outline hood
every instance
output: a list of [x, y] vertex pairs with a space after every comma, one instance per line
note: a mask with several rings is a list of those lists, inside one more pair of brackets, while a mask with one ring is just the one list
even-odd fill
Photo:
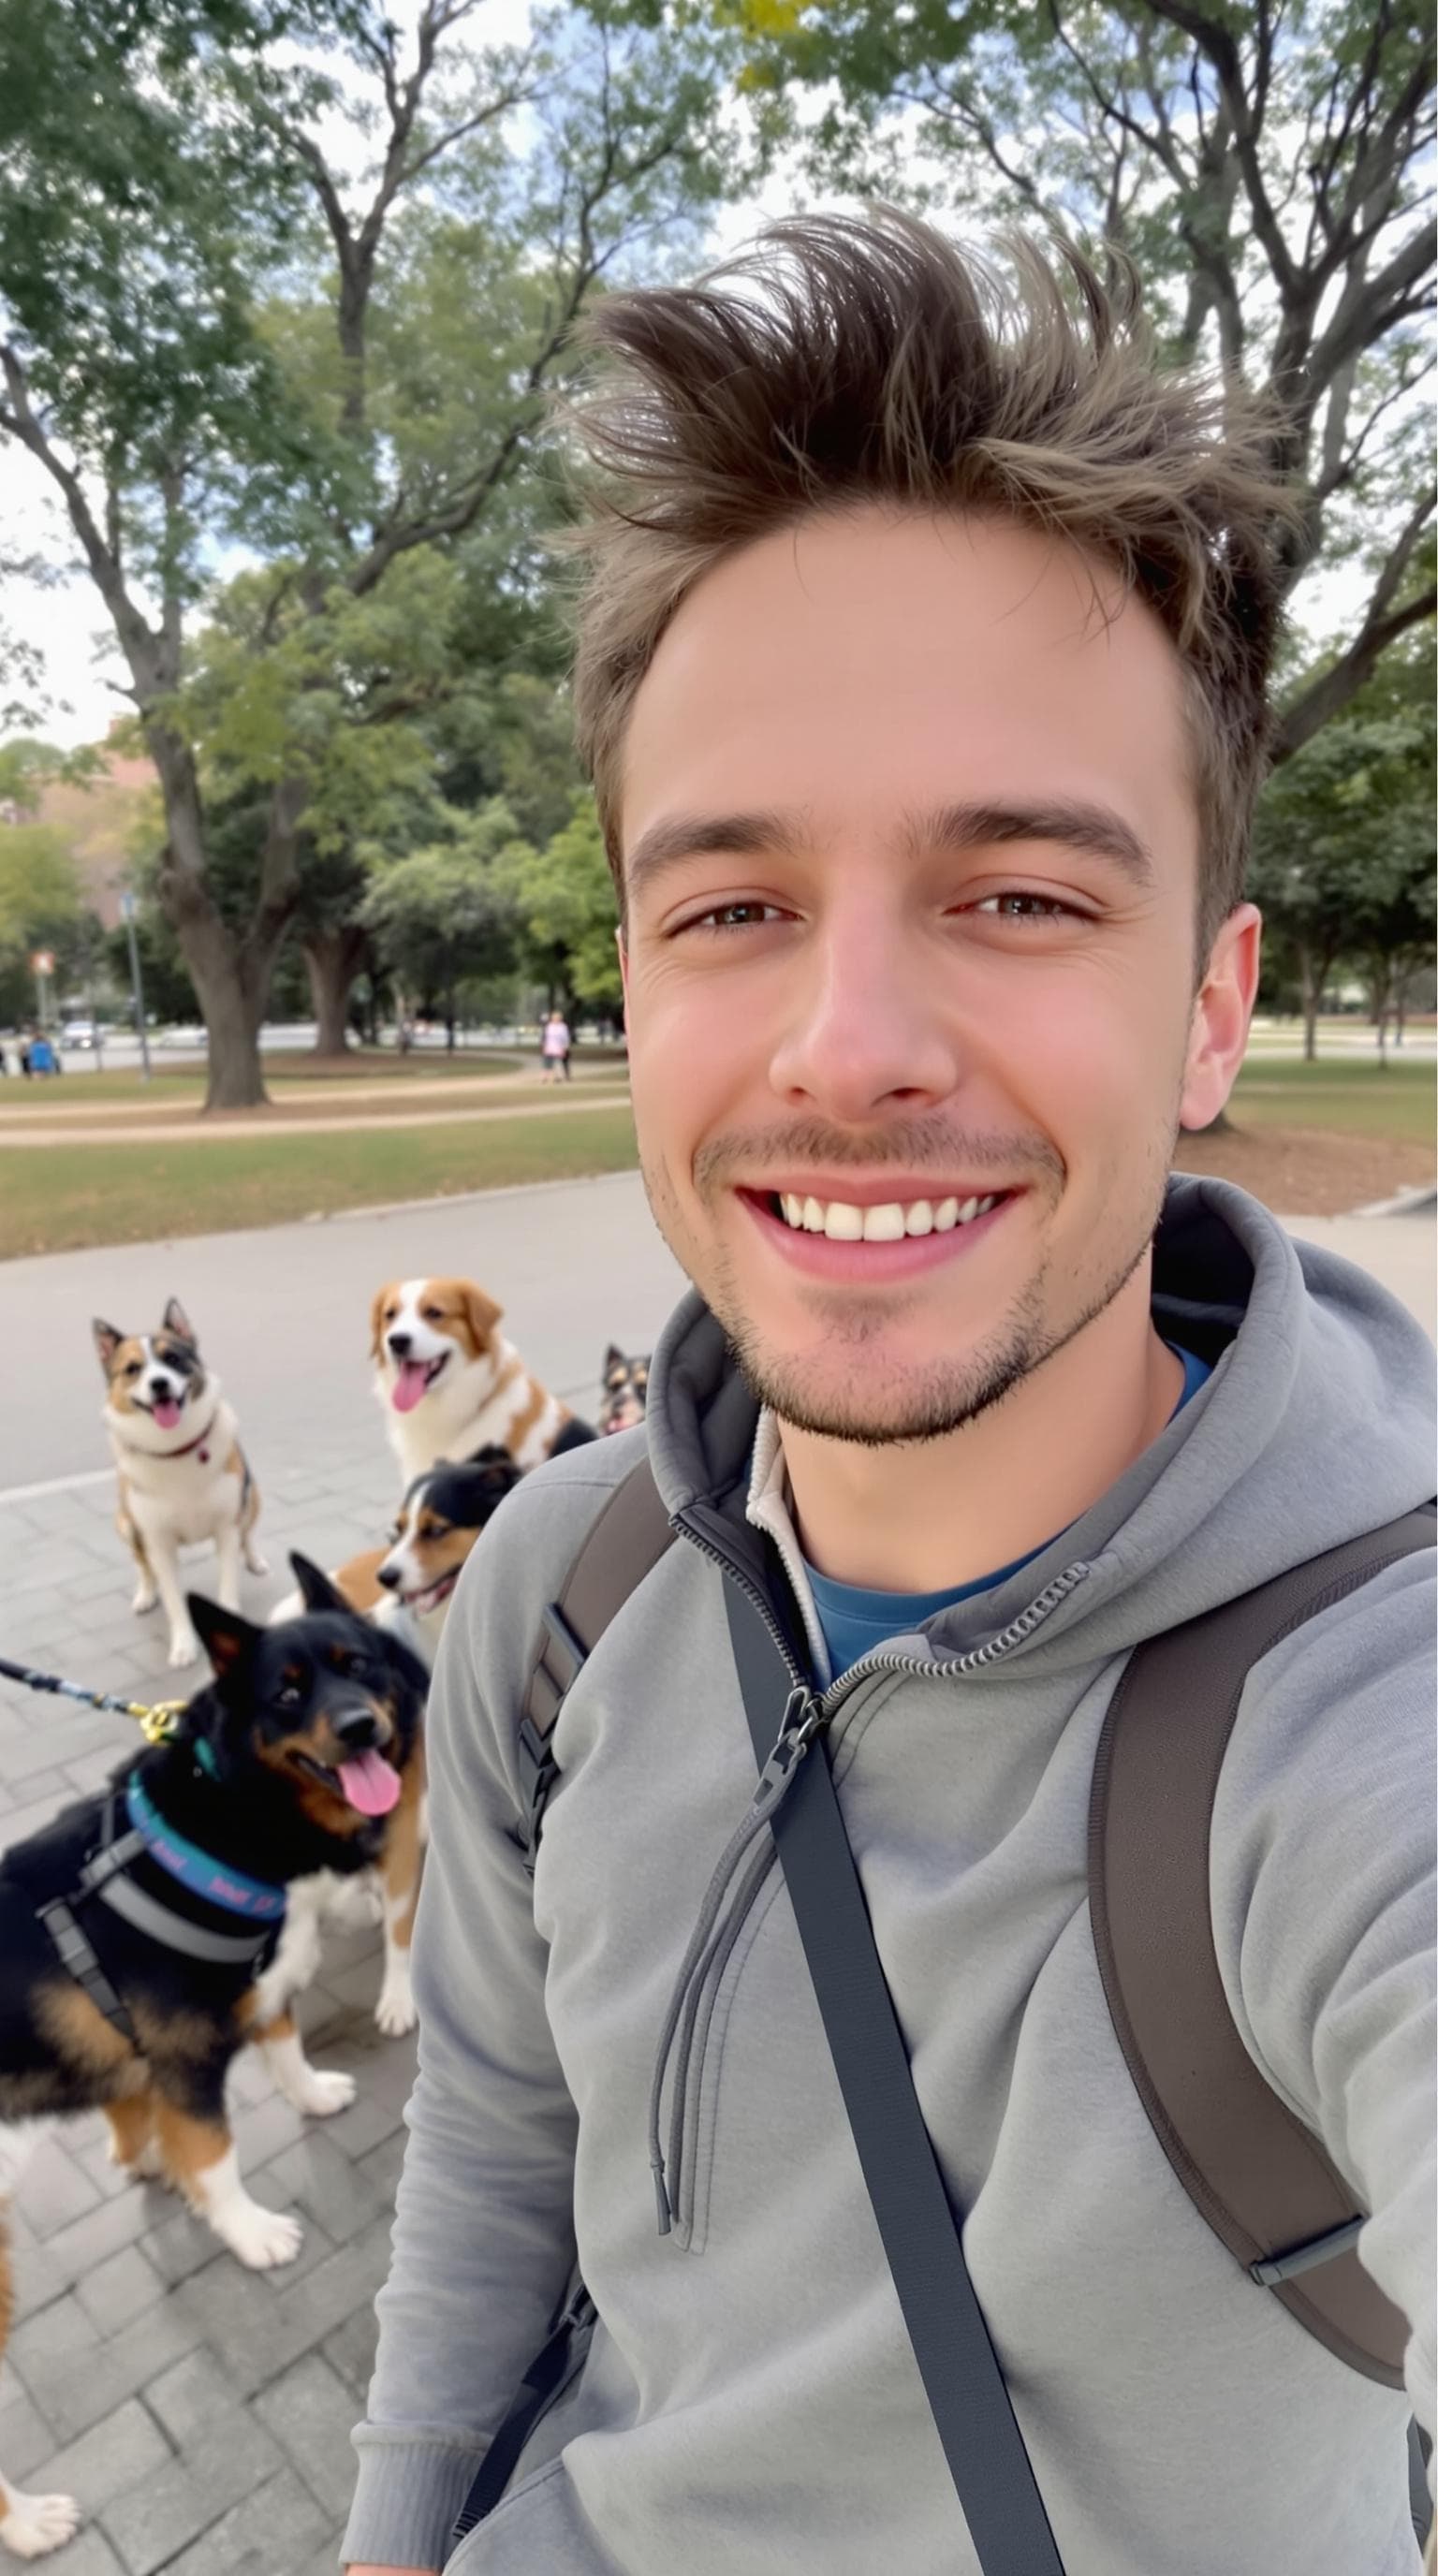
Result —
[[[1120, 1652], [1430, 1499], [1434, 1489], [1434, 1352], [1419, 1325], [1365, 1271], [1329, 1252], [1296, 1243], [1265, 1208], [1229, 1183], [1180, 1177], [1171, 1180], [1154, 1249], [1152, 1310], [1158, 1329], [1216, 1365], [1211, 1379], [1111, 1489], [1007, 1583], [926, 1623], [923, 1640], [934, 1655], [970, 1654], [1024, 1613], [1061, 1573], [1082, 1572], [1048, 1616], [988, 1668], [995, 1679], [1034, 1656], [1058, 1667]], [[648, 1440], [654, 1475], [671, 1514], [719, 1543], [773, 1589], [759, 1537], [745, 1525], [742, 1508], [759, 1409], [739, 1378], [721, 1328], [696, 1292], [677, 1309], [656, 1350], [650, 1378]]]

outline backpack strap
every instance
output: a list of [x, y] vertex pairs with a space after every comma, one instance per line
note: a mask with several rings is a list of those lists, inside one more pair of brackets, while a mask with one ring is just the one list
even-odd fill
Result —
[[525, 1804], [521, 1833], [528, 1869], [533, 1873], [544, 1808], [558, 1772], [549, 1744], [563, 1698], [609, 1624], [673, 1542], [674, 1533], [645, 1455], [613, 1491], [591, 1527], [570, 1566], [559, 1597], [545, 1608], [540, 1650], [530, 1676], [518, 1732], [519, 1769]]
[[1434, 1511], [1429, 1506], [1324, 1554], [1138, 1648], [1131, 1657], [1110, 1702], [1096, 1758], [1090, 1811], [1089, 1884], [1094, 1940], [1108, 2006], [1135, 2086], [1168, 2160], [1200, 2213], [1255, 2281], [1269, 2287], [1300, 2324], [1349, 2366], [1389, 2387], [1400, 2388], [1407, 2322], [1364, 2271], [1352, 2249], [1365, 2214], [1317, 2139], [1274, 2093], [1240, 2040], [1224, 1993], [1211, 1924], [1208, 1845], [1219, 1774], [1250, 1669], [1294, 1630], [1409, 1553], [1434, 1545]]

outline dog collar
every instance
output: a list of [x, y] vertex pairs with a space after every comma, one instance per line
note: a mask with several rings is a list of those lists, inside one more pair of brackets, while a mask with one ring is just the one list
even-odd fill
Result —
[[277, 1921], [286, 1911], [286, 1891], [216, 1861], [174, 1830], [159, 1814], [146, 1795], [137, 1775], [132, 1774], [126, 1784], [126, 1803], [131, 1824], [143, 1838], [149, 1855], [191, 1892], [225, 1910], [259, 1921]]

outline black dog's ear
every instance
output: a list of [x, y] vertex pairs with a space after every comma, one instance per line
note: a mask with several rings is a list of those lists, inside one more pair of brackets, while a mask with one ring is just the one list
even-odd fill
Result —
[[193, 1347], [198, 1349], [198, 1338], [195, 1331], [178, 1299], [172, 1296], [167, 1302], [162, 1319], [163, 1328]]
[[236, 1675], [248, 1662], [263, 1631], [236, 1612], [228, 1610], [198, 1594], [189, 1593], [187, 1602], [194, 1625], [208, 1652], [217, 1680], [223, 1683]]
[[347, 1601], [325, 1573], [299, 1552], [291, 1551], [289, 1561], [306, 1608], [310, 1612], [329, 1610], [353, 1614], [353, 1605]]
[[97, 1317], [92, 1320], [92, 1332], [102, 1368], [107, 1376], [116, 1351], [125, 1337], [118, 1329], [102, 1319]]
[[611, 1342], [605, 1352], [601, 1375], [606, 1378], [612, 1370], [625, 1365], [625, 1354], [619, 1347]]

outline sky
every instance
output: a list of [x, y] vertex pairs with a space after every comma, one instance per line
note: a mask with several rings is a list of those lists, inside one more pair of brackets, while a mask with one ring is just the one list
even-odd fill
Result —
[[[0, 498], [0, 560], [9, 553], [40, 557], [56, 571], [44, 585], [8, 578], [1, 613], [5, 628], [24, 637], [40, 656], [49, 700], [41, 728], [48, 738], [67, 746], [100, 740], [116, 717], [129, 711], [123, 664], [96, 592], [85, 574], [75, 568], [76, 544], [54, 487], [38, 463], [7, 441], [0, 443], [6, 471]], [[1352, 625], [1360, 612], [1366, 583], [1360, 571], [1338, 570], [1305, 583], [1299, 606], [1300, 625], [1317, 640]], [[713, 228], [716, 254], [735, 247], [775, 216], [792, 209], [795, 197], [793, 177], [778, 169], [759, 196], [727, 206]], [[486, 0], [482, 25], [487, 42], [522, 42], [529, 23], [529, 0]], [[338, 115], [321, 137], [334, 166], [353, 166], [357, 147], [352, 128]], [[391, 12], [402, 28], [413, 23], [418, 0], [395, 0]], [[825, 197], [828, 206], [843, 207], [853, 201]]]

